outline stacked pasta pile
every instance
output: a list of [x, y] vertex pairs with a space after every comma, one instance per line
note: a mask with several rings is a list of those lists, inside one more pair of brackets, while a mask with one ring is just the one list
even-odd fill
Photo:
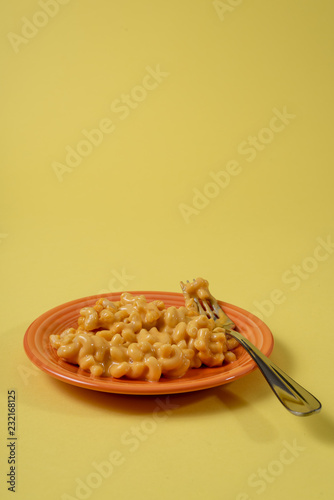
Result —
[[236, 340], [226, 337], [224, 328], [216, 326], [215, 321], [199, 314], [192, 302], [186, 302], [186, 307], [166, 307], [160, 299], [148, 303], [143, 295], [137, 296], [124, 292], [116, 303], [101, 297], [93, 307], [86, 307], [81, 310], [78, 320], [78, 328], [70, 328], [58, 335], [50, 335], [51, 346], [55, 348], [58, 356], [70, 363], [79, 365], [81, 369], [88, 371], [94, 376], [109, 376], [117, 378], [125, 377], [142, 380], [157, 381], [163, 376], [170, 378], [181, 377], [191, 368], [198, 368], [203, 365], [210, 367], [222, 366], [223, 362], [233, 362], [236, 356], [230, 351], [236, 347]]

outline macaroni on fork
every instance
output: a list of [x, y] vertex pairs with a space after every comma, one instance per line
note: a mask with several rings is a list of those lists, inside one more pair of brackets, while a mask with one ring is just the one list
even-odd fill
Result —
[[136, 296], [126, 292], [122, 294], [119, 301], [113, 302], [105, 298], [99, 298], [94, 306], [81, 309], [77, 328], [68, 328], [59, 335], [50, 335], [50, 342], [59, 357], [91, 373], [95, 377], [104, 376], [118, 378], [124, 377], [157, 382], [162, 377], [175, 378], [182, 377], [189, 369], [203, 366], [216, 367], [235, 361], [236, 357], [232, 350], [239, 344], [232, 338], [226, 337], [224, 328], [211, 319], [199, 314], [195, 303], [191, 296], [195, 289], [202, 294], [208, 293], [208, 282], [199, 277], [195, 282], [186, 285], [189, 292], [184, 306], [177, 308], [173, 306], [167, 308], [161, 300], [147, 302], [144, 295]]

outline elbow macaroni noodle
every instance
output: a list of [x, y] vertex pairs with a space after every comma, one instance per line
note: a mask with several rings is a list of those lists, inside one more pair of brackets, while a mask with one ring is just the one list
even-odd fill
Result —
[[199, 278], [189, 286], [186, 295], [186, 305], [179, 308], [173, 306], [166, 308], [164, 302], [157, 300], [148, 303], [143, 295], [137, 296], [127, 293], [122, 294], [119, 301], [112, 302], [106, 298], [99, 298], [94, 306], [81, 309], [77, 328], [68, 328], [59, 335], [50, 335], [51, 346], [57, 350], [57, 355], [68, 362], [77, 365], [82, 369], [91, 373], [93, 377], [106, 376], [153, 381], [158, 381], [161, 377], [176, 378], [181, 377], [191, 368], [198, 368], [204, 365], [210, 367], [222, 366], [223, 362], [233, 362], [236, 358], [232, 351], [238, 344], [234, 339], [226, 337], [224, 329], [212, 319], [208, 319], [205, 315], [200, 315], [191, 295], [195, 284], [197, 292], [205, 294], [208, 284], [205, 280]]

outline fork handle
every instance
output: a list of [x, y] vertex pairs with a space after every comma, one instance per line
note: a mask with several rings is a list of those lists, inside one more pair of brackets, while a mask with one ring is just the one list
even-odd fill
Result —
[[295, 415], [300, 416], [307, 416], [320, 411], [322, 405], [314, 396], [285, 373], [277, 366], [246, 338], [238, 332], [227, 329], [226, 333], [236, 339], [244, 348], [256, 363], [273, 391], [279, 400], [285, 407], [289, 411]]

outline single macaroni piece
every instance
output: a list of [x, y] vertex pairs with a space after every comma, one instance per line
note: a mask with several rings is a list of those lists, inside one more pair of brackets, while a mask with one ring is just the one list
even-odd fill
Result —
[[158, 381], [161, 377], [174, 378], [182, 377], [190, 368], [198, 368], [204, 365], [210, 367], [222, 366], [224, 362], [232, 362], [237, 358], [232, 351], [238, 343], [225, 335], [225, 329], [212, 319], [208, 319], [205, 315], [200, 315], [192, 296], [196, 289], [204, 298], [208, 296], [208, 281], [199, 278], [187, 286], [186, 305], [178, 308], [172, 306], [167, 308], [161, 300], [147, 302], [144, 295], [136, 296], [129, 293], [123, 293], [118, 301], [112, 302], [106, 298], [99, 298], [94, 306], [81, 309], [77, 328], [68, 328], [59, 335], [50, 335], [50, 342], [59, 357], [91, 373], [93, 377], [106, 376], [153, 381]]

